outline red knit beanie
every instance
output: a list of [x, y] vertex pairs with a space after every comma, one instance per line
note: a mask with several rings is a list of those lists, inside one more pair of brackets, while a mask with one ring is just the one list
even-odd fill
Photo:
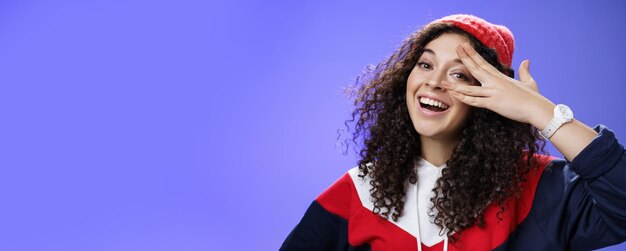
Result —
[[498, 54], [498, 58], [501, 64], [511, 67], [512, 63], [512, 58], [514, 50], [514, 38], [512, 32], [507, 27], [500, 25], [490, 23], [483, 19], [472, 15], [462, 14], [457, 14], [444, 17], [434, 21], [431, 23], [438, 23], [442, 22], [451, 23], [457, 27], [474, 36], [486, 46], [495, 49]]

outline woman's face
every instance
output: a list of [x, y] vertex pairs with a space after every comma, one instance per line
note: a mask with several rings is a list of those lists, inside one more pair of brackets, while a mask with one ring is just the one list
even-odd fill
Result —
[[462, 64], [456, 52], [456, 46], [469, 41], [467, 37], [452, 33], [444, 33], [426, 45], [422, 54], [410, 74], [407, 81], [406, 100], [410, 117], [415, 129], [421, 136], [438, 140], [457, 140], [470, 113], [470, 107], [451, 96], [450, 92], [442, 86], [441, 82], [445, 81], [470, 85], [478, 83], [470, 74], [469, 70]]

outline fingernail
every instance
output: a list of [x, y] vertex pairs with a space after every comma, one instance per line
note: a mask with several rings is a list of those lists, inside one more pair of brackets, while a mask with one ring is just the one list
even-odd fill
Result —
[[468, 54], [465, 51], [465, 49], [462, 43], [457, 49], [457, 53], [461, 56], [465, 56]]

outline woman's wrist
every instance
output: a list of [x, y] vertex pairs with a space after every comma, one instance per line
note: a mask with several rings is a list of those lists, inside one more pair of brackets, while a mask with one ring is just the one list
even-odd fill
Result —
[[532, 125], [540, 131], [544, 129], [549, 123], [552, 119], [554, 115], [554, 108], [557, 106], [548, 99], [541, 97], [543, 98], [542, 102], [538, 103], [537, 108], [533, 110], [530, 118], [530, 124]]

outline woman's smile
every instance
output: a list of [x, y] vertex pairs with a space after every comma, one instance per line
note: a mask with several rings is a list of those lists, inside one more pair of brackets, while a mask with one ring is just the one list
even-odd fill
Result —
[[421, 137], [450, 140], [458, 137], [469, 116], [471, 107], [454, 98], [447, 89], [443, 87], [442, 82], [446, 81], [452, 83], [471, 85], [475, 82], [457, 55], [456, 49], [458, 45], [469, 41], [468, 37], [453, 33], [446, 33], [433, 40], [426, 45], [415, 66], [408, 77], [406, 96], [409, 114], [414, 127]]
[[438, 116], [443, 114], [448, 110], [449, 106], [449, 105], [435, 98], [427, 96], [423, 95], [425, 96], [419, 96], [417, 97], [418, 99], [417, 103], [419, 103], [419, 110], [427, 116]]

